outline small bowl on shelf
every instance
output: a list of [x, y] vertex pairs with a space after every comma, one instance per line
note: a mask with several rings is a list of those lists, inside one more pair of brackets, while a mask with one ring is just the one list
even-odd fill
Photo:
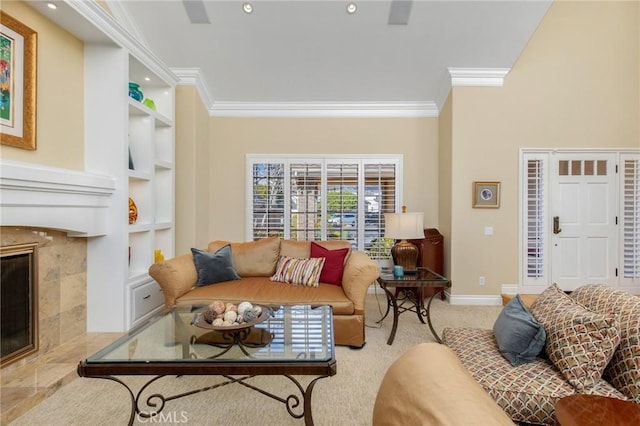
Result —
[[153, 100], [149, 98], [146, 98], [142, 103], [146, 106], [152, 110], [156, 111], [156, 107], [155, 104]]

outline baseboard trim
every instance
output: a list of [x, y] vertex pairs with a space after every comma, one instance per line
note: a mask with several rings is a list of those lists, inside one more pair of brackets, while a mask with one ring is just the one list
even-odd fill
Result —
[[[502, 306], [502, 299], [501, 295], [451, 295], [449, 291], [445, 290], [445, 292], [447, 299], [451, 305], [464, 305], [487, 306]], [[376, 294], [385, 296], [384, 291], [380, 288], [378, 283], [373, 283], [368, 289], [367, 294]]]
[[451, 305], [464, 305], [487, 306], [502, 306], [502, 299], [500, 295], [448, 295], [449, 300]]
[[501, 293], [504, 294], [511, 295], [515, 295], [519, 293], [519, 289], [517, 284], [503, 284], [501, 287]]

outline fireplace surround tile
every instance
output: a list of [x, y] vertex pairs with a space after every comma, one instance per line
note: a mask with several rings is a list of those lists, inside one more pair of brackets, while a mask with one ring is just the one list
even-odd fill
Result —
[[[38, 243], [38, 280], [39, 352], [15, 363], [19, 365], [29, 362], [77, 336], [83, 335], [86, 331], [86, 280], [87, 246], [86, 239], [69, 237], [66, 232], [50, 229], [27, 227], [2, 226], [0, 230], [0, 245], [5, 246], [28, 243]], [[2, 369], [10, 368], [13, 364]]]

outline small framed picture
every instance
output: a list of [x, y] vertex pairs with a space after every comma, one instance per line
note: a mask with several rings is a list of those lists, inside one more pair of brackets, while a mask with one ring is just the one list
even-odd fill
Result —
[[500, 204], [500, 182], [475, 181], [473, 184], [473, 208], [499, 208]]

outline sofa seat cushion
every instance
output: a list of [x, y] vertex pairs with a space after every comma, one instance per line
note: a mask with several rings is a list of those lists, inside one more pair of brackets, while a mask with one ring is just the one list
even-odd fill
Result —
[[615, 315], [620, 325], [620, 343], [604, 372], [603, 377], [628, 397], [640, 404], [640, 297], [600, 284], [593, 284], [580, 287], [571, 293], [570, 297], [579, 303], [596, 312]]
[[[471, 374], [513, 420], [531, 423], [554, 424], [555, 402], [560, 398], [576, 393], [575, 389], [549, 360], [539, 357], [532, 362], [514, 367], [500, 352], [491, 330], [467, 328], [448, 328], [443, 331], [443, 342], [454, 351]], [[593, 387], [589, 389], [590, 393], [624, 399], [623, 395], [602, 379]]]
[[223, 282], [211, 286], [197, 287], [175, 300], [179, 304], [209, 304], [212, 300], [235, 301], [249, 301], [253, 303], [262, 304], [292, 305], [296, 304], [307, 305], [332, 305], [334, 315], [354, 315], [354, 303], [347, 298], [341, 287], [324, 283], [320, 283], [318, 287], [309, 287], [273, 282], [267, 277], [244, 277], [240, 280]]

